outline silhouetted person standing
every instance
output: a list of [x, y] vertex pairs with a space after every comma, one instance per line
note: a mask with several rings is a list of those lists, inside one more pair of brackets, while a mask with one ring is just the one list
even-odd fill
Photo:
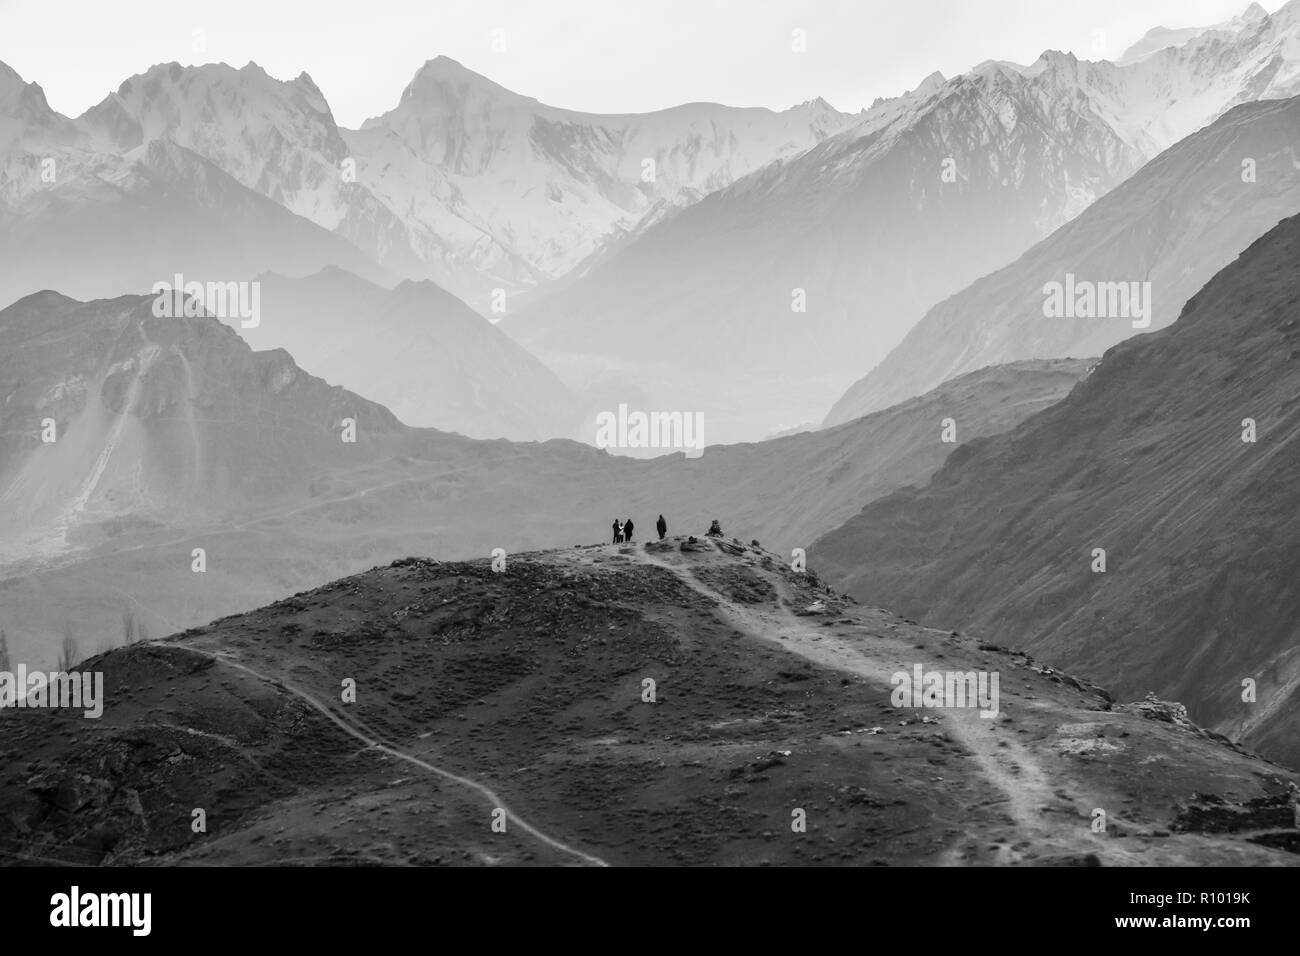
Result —
[[659, 540], [663, 540], [666, 534], [667, 528], [666, 521], [661, 513], [656, 524], [657, 533], [658, 531]]
[[623, 532], [625, 541], [630, 542], [632, 538], [634, 526], [632, 520], [630, 518], [623, 524]]
[[613, 543], [620, 543], [622, 540], [622, 534], [623, 530], [621, 522], [617, 519], [615, 519], [612, 526], [613, 532]]

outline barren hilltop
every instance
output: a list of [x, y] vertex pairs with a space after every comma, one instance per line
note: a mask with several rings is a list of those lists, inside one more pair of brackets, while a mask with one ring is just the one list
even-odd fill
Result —
[[[447, 564], [411, 557], [170, 638], [114, 650], [81, 665], [105, 672], [108, 704], [99, 722], [52, 711], [0, 711], [0, 848], [11, 861], [116, 864], [660, 864], [733, 865], [798, 864], [1295, 864], [1299, 833], [1288, 793], [1296, 775], [1189, 723], [1179, 705], [1153, 700], [1118, 706], [1100, 687], [1039, 664], [1025, 654], [923, 626], [839, 595], [774, 553], [732, 539], [681, 537], [659, 542], [592, 546], [508, 556], [501, 571], [488, 560]], [[1000, 714], [991, 720], [974, 708], [895, 708], [890, 677], [922, 669], [999, 674]]]

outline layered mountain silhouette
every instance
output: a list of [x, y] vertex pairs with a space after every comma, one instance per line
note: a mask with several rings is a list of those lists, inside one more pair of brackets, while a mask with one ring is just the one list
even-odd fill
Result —
[[[51, 111], [39, 87], [0, 70], [0, 218], [13, 268], [0, 292], [5, 302], [47, 287], [81, 298], [131, 293], [184, 269], [215, 281], [240, 280], [267, 270], [298, 277], [334, 264], [386, 286], [400, 278], [431, 279], [507, 329], [581, 395], [589, 417], [577, 434], [590, 441], [593, 412], [625, 404], [704, 414], [714, 441], [753, 440], [823, 416], [848, 385], [885, 356], [929, 307], [1014, 258], [1120, 183], [1148, 159], [1237, 104], [1300, 91], [1300, 6], [1294, 2], [1268, 17], [1251, 8], [1233, 21], [1167, 38], [1121, 64], [1085, 62], [1051, 51], [1029, 66], [989, 61], [952, 80], [933, 74], [912, 91], [851, 117], [816, 99], [781, 113], [694, 103], [650, 114], [599, 116], [558, 109], [502, 88], [443, 56], [424, 64], [393, 109], [355, 131], [341, 129], [310, 75], [279, 81], [257, 66], [159, 64], [130, 79], [78, 119]], [[944, 375], [1026, 356], [1006, 355], [944, 371]], [[258, 197], [293, 214], [277, 217]]]
[[1293, 765], [1300, 760], [1296, 730], [1296, 562], [1293, 496], [1300, 459], [1296, 414], [1300, 383], [1300, 217], [1280, 223], [1194, 295], [1173, 327], [1131, 339], [1109, 349], [1098, 368], [1063, 401], [1005, 434], [962, 446], [924, 488], [903, 490], [876, 503], [814, 545], [811, 556], [854, 594], [940, 626], [967, 628], [998, 643], [1018, 646], [1107, 683], [1125, 697], [1150, 691], [1185, 702], [1194, 718]]
[[252, 329], [233, 323], [254, 349], [283, 348], [312, 373], [384, 405], [406, 424], [459, 432], [472, 437], [538, 440], [576, 434], [582, 411], [577, 400], [548, 369], [494, 325], [430, 281], [405, 281], [391, 291], [335, 267], [301, 279], [261, 276], [262, 321]]
[[1012, 263], [932, 308], [880, 365], [849, 389], [827, 415], [826, 424], [836, 424], [888, 406], [931, 388], [948, 377], [987, 365], [1021, 359], [1098, 353], [1139, 331], [1131, 315], [1062, 317], [1044, 315], [1045, 285], [1073, 276], [1082, 283], [1151, 283], [1147, 331], [1173, 323], [1186, 301], [1239, 252], [1283, 218], [1300, 210], [1300, 151], [1294, 136], [1300, 125], [1300, 97], [1240, 105], [1211, 126], [1168, 149], [1122, 185]]
[[[997, 433], [1058, 400], [1087, 372], [1090, 362], [1026, 363], [967, 376], [901, 407], [836, 428], [748, 446], [710, 448], [695, 461], [678, 454], [642, 463], [571, 442], [474, 441], [452, 433], [407, 427], [382, 406], [305, 372], [284, 349], [254, 351], [235, 331], [211, 317], [156, 318], [151, 295], [81, 303], [47, 291], [0, 311], [0, 559], [5, 579], [4, 623], [17, 660], [50, 660], [65, 629], [74, 628], [87, 651], [114, 640], [123, 606], [135, 613], [155, 635], [249, 608], [410, 551], [454, 558], [605, 538], [613, 518], [634, 516], [647, 535], [660, 512], [676, 527], [704, 527], [718, 517], [736, 532], [788, 553], [847, 520], [872, 498], [926, 479], [956, 446], [940, 441], [940, 422], [961, 409], [963, 437]], [[307, 306], [293, 321], [347, 316], [323, 300], [376, 293], [344, 273], [326, 273], [295, 287], [293, 300]], [[292, 321], [275, 310], [276, 283], [268, 280], [263, 322], [252, 334]], [[208, 554], [205, 572], [192, 571], [195, 547]], [[328, 352], [331, 328], [322, 321], [321, 340]], [[422, 299], [431, 293], [415, 284], [405, 290]]]
[[902, 487], [924, 483], [957, 446], [943, 441], [943, 420], [956, 415], [962, 420], [962, 438], [999, 434], [1063, 399], [1096, 363], [1095, 358], [1020, 362], [980, 370], [953, 380], [916, 399], [838, 427], [756, 442], [710, 448], [696, 461], [683, 461], [678, 457], [655, 459], [634, 474], [649, 489], [664, 489], [675, 516], [705, 528], [711, 518], [726, 516], [724, 527], [788, 554], [853, 517], [864, 503]]
[[[397, 451], [410, 432], [387, 410], [304, 373], [283, 350], [252, 352], [231, 329], [212, 318], [155, 317], [153, 296], [132, 296], [81, 303], [51, 291], [27, 297], [0, 313], [4, 423], [0, 440], [0, 497], [6, 545], [19, 544], [24, 533], [85, 535], [96, 527], [131, 515], [158, 522], [214, 516], [288, 500], [297, 502], [318, 472]], [[344, 418], [356, 421], [356, 443], [342, 442]], [[44, 542], [53, 553], [69, 542], [49, 537]]]
[[853, 125], [799, 156], [769, 165], [657, 224], [573, 283], [504, 322], [506, 328], [575, 387], [616, 389], [627, 367], [650, 368], [657, 387], [645, 400], [704, 412], [720, 441], [746, 440], [770, 433], [777, 424], [819, 419], [841, 393], [834, 383], [854, 380], [877, 364], [933, 305], [1016, 258], [1133, 174], [1147, 161], [1239, 103], [1300, 93], [1300, 3], [1236, 31], [1214, 30], [1124, 66], [1049, 51], [1029, 67], [990, 61], [951, 81], [935, 75], [901, 98], [879, 102]]
[[[495, 571], [488, 559], [452, 564], [409, 558], [168, 639], [115, 650], [86, 663], [103, 675], [109, 704], [96, 722], [58, 711], [0, 711], [7, 747], [0, 755], [0, 850], [9, 859], [62, 864], [492, 865], [775, 864], [1265, 865], [1295, 863], [1294, 776], [1189, 723], [1178, 704], [1152, 700], [1118, 706], [1104, 690], [1018, 654], [841, 599], [770, 552], [725, 541], [679, 537], [647, 545], [609, 545], [518, 555]], [[975, 707], [916, 708], [893, 705], [893, 675], [915, 668], [1000, 673], [999, 717], [986, 720]], [[193, 806], [206, 808], [206, 830], [194, 833]], [[1093, 832], [1098, 809], [1108, 814], [1105, 832]], [[345, 703], [339, 687], [349, 681], [356, 696]]]

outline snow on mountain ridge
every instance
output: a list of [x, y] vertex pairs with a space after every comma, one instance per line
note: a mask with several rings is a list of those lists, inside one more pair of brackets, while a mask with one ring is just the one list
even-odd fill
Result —
[[[605, 243], [634, 229], [649, 215], [662, 215], [664, 204], [685, 205], [777, 159], [792, 156], [818, 143], [854, 119], [818, 98], [783, 111], [692, 103], [644, 114], [588, 114], [549, 106], [510, 91], [442, 56], [422, 66], [392, 111], [366, 121], [360, 131], [345, 135], [361, 159], [364, 179], [391, 209], [400, 209], [417, 234], [421, 255], [453, 264], [441, 279], [453, 289], [471, 288], [486, 273], [489, 282], [509, 290], [527, 289], [560, 277], [601, 250]], [[481, 290], [466, 297], [483, 305]]]
[[[586, 114], [547, 105], [503, 87], [446, 56], [434, 57], [417, 71], [394, 108], [353, 131], [338, 128], [324, 96], [306, 72], [289, 82], [272, 78], [259, 66], [159, 64], [132, 78], [74, 123], [50, 111], [40, 91], [6, 67], [0, 75], [0, 198], [11, 199], [31, 189], [40, 149], [14, 150], [19, 135], [47, 139], [45, 153], [74, 164], [96, 154], [120, 153], [150, 139], [166, 137], [214, 162], [241, 183], [350, 241], [399, 276], [431, 278], [485, 312], [491, 291], [526, 292], [597, 261], [603, 254], [666, 215], [769, 165], [788, 161], [838, 136], [852, 138], [913, 125], [925, 107], [966, 83], [982, 82], [1004, 125], [1017, 122], [1033, 96], [1050, 122], [1104, 121], [1127, 147], [1147, 159], [1242, 101], [1300, 92], [1299, 0], [1270, 16], [1254, 5], [1236, 19], [1126, 64], [1084, 61], [1050, 50], [1028, 67], [989, 60], [955, 79], [934, 72], [908, 94], [879, 101], [857, 115], [840, 113], [819, 97], [783, 111], [692, 103], [644, 114]], [[1078, 212], [1097, 192], [1075, 177], [1064, 211], [1044, 211], [1046, 225]], [[1079, 96], [1087, 103], [1061, 111], [1058, 104]], [[46, 132], [33, 131], [31, 113], [41, 114]], [[17, 124], [17, 97], [32, 101]]]
[[292, 211], [333, 231], [342, 219], [337, 168], [347, 151], [326, 101], [305, 73], [292, 82], [277, 81], [252, 61], [239, 70], [222, 63], [186, 68], [176, 63], [160, 64], [123, 82], [117, 91], [77, 119], [100, 150], [123, 152], [149, 140], [166, 137], [216, 163], [242, 183], [280, 202]]
[[1216, 30], [1237, 32], [1268, 17], [1267, 11], [1258, 3], [1252, 2], [1243, 13], [1227, 21], [1207, 27], [1169, 28], [1159, 26], [1152, 29], [1140, 40], [1128, 48], [1115, 62], [1119, 65], [1126, 65], [1164, 49], [1181, 46], [1207, 31]]
[[0, 61], [0, 204], [16, 203], [43, 186], [47, 160], [54, 162], [53, 170], [74, 168], [86, 159], [85, 150], [79, 142], [79, 133], [73, 121], [51, 109], [40, 85], [27, 82], [9, 66]]
[[[770, 432], [773, 421], [805, 420], [820, 397], [872, 369], [936, 304], [1017, 258], [1141, 169], [1165, 148], [1199, 130], [1242, 101], [1291, 95], [1300, 58], [1299, 0], [1237, 34], [1218, 30], [1125, 67], [1048, 50], [1027, 68], [989, 61], [938, 86], [937, 78], [900, 97], [879, 101], [851, 125], [797, 156], [772, 163], [651, 227], [505, 326], [572, 383], [600, 388], [630, 354], [653, 367], [659, 403], [687, 394], [711, 418], [718, 441], [746, 441]], [[688, 327], [704, 364], [694, 366], [667, 343]], [[807, 315], [790, 322], [792, 288], [806, 297]], [[707, 357], [725, 352], [735, 373], [719, 372]], [[698, 397], [688, 390], [706, 373], [715, 391]], [[923, 355], [909, 376], [931, 371]], [[792, 387], [773, 393], [771, 381], [789, 381]]]
[[[436, 57], [417, 72], [394, 109], [354, 131], [339, 129], [324, 96], [306, 72], [291, 81], [276, 80], [254, 62], [239, 69], [220, 63], [189, 67], [165, 62], [131, 78], [76, 120], [73, 136], [88, 153], [119, 155], [153, 139], [167, 138], [211, 161], [244, 185], [359, 246], [384, 267], [409, 278], [432, 279], [486, 312], [490, 290], [523, 291], [560, 276], [668, 205], [685, 205], [772, 160], [801, 152], [852, 120], [819, 98], [784, 111], [693, 103], [652, 113], [599, 116], [551, 107], [507, 89], [445, 57]], [[0, 93], [21, 83], [15, 75], [0, 77]]]

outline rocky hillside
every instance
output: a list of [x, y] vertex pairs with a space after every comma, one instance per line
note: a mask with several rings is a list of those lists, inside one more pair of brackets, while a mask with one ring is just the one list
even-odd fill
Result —
[[[515, 556], [497, 573], [486, 560], [448, 565], [414, 557], [160, 641], [113, 651], [84, 665], [105, 675], [106, 707], [98, 723], [56, 711], [0, 711], [0, 856], [6, 863], [368, 865], [780, 865], [997, 864], [1216, 865], [1295, 864], [1298, 835], [1288, 792], [1294, 776], [1189, 724], [1178, 706], [1154, 700], [1119, 707], [1099, 688], [991, 644], [922, 626], [839, 597], [763, 550], [723, 540], [679, 538], [651, 545], [597, 546]], [[891, 675], [919, 668], [999, 674], [997, 717], [963, 706], [919, 709], [892, 704]]]

